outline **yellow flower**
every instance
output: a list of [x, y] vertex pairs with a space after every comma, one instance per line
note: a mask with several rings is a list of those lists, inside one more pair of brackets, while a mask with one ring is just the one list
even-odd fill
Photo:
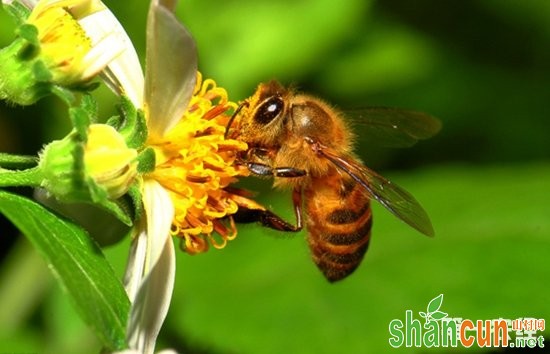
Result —
[[[146, 69], [145, 81], [140, 72], [133, 73], [134, 68], [123, 68], [109, 78], [108, 85], [121, 94], [132, 92], [144, 92], [143, 96], [131, 99], [135, 106], [144, 110], [149, 136], [146, 146], [155, 149], [156, 165], [153, 171], [143, 176], [143, 193], [148, 193], [149, 187], [153, 189], [161, 188], [167, 194], [175, 211], [168, 231], [158, 229], [159, 234], [165, 232], [182, 239], [181, 246], [187, 253], [194, 254], [206, 251], [210, 245], [222, 249], [228, 241], [236, 237], [237, 232], [231, 215], [237, 212], [239, 205], [258, 205], [239, 194], [233, 194], [227, 187], [236, 181], [236, 177], [248, 175], [247, 167], [235, 165], [236, 154], [248, 148], [244, 142], [224, 138], [224, 133], [232, 111], [237, 107], [236, 103], [229, 101], [225, 90], [217, 86], [212, 79], [203, 80], [197, 69], [195, 44], [187, 30], [162, 6], [153, 1], [151, 8], [159, 11], [150, 11], [148, 22]], [[144, 202], [147, 218], [155, 212]], [[122, 82], [121, 78], [138, 78]]]
[[[139, 61], [130, 40], [119, 22], [100, 0], [51, 0], [29, 1], [18, 0], [18, 3], [32, 10], [25, 23], [18, 28], [18, 37], [7, 47], [0, 49], [0, 98], [22, 105], [30, 105], [52, 92], [55, 84], [64, 87], [74, 87], [87, 83], [96, 75], [102, 72], [106, 76], [111, 76], [113, 71], [120, 71], [121, 67], [139, 67]], [[23, 12], [15, 1], [3, 0], [4, 6], [13, 6], [20, 10], [16, 11], [21, 17]], [[135, 98], [143, 93], [130, 91], [126, 93], [128, 97]], [[121, 76], [118, 80], [122, 82], [137, 80], [134, 78], [128, 78]]]
[[108, 22], [111, 17], [104, 4], [98, 0], [42, 0], [34, 7], [26, 23], [36, 26], [38, 33], [38, 38], [40, 45], [40, 57], [52, 75], [52, 81], [58, 84], [68, 86], [80, 82], [86, 81], [98, 73], [113, 59], [125, 49], [116, 43], [114, 30], [103, 34], [97, 23]]
[[[146, 177], [157, 181], [167, 190], [174, 205], [175, 215], [172, 223], [171, 234], [181, 238], [183, 249], [192, 254], [206, 251], [209, 243], [218, 248], [223, 248], [227, 241], [236, 237], [236, 228], [230, 216], [238, 211], [237, 196], [224, 189], [236, 180], [236, 176], [245, 175], [247, 170], [234, 164], [237, 152], [246, 150], [247, 146], [244, 142], [224, 138], [225, 128], [229, 118], [228, 111], [236, 108], [236, 104], [228, 101], [226, 91], [215, 84], [213, 80], [202, 81], [199, 73], [195, 89], [187, 110], [176, 126], [163, 136], [150, 138], [149, 145], [155, 149], [157, 164], [154, 171]], [[222, 238], [218, 241], [214, 239], [214, 232]], [[229, 224], [221, 220], [229, 215]]]
[[241, 204], [254, 203], [227, 188], [237, 177], [248, 174], [246, 169], [235, 164], [236, 155], [247, 148], [246, 144], [224, 138], [225, 128], [235, 104], [228, 101], [226, 90], [216, 86], [212, 80], [202, 80], [197, 70], [196, 48], [192, 37], [173, 15], [172, 1], [152, 0], [148, 16], [147, 29], [146, 72], [144, 80], [141, 70], [122, 66], [107, 76], [107, 84], [118, 93], [127, 95], [135, 106], [142, 109], [147, 123], [148, 139], [143, 149], [152, 148], [155, 153], [155, 167], [142, 176], [142, 194], [145, 216], [137, 226], [136, 235], [132, 243], [125, 279], [125, 286], [132, 304], [127, 336], [129, 348], [152, 354], [158, 333], [168, 310], [175, 277], [175, 252], [171, 235], [181, 238], [184, 249], [191, 254], [207, 251], [209, 243], [218, 248], [237, 235], [231, 217]]

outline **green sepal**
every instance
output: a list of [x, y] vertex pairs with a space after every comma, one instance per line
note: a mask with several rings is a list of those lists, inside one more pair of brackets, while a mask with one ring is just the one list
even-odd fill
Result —
[[142, 110], [138, 110], [126, 96], [121, 96], [121, 101], [118, 105], [118, 109], [121, 115], [117, 118], [114, 117], [110, 119], [108, 123], [114, 126], [124, 138], [129, 148], [139, 149], [145, 144], [148, 134], [146, 121]]
[[46, 83], [50, 82], [53, 78], [53, 76], [46, 66], [42, 61], [38, 60], [37, 59], [32, 66], [32, 70], [34, 77], [38, 83]]
[[109, 212], [119, 220], [123, 223], [128, 226], [132, 226], [133, 224], [131, 214], [132, 210], [131, 209], [126, 202], [122, 197], [115, 200], [111, 200], [108, 195], [106, 191], [95, 183], [92, 178], [88, 178], [87, 183], [89, 188], [90, 194], [91, 199], [93, 203], [100, 206]]
[[104, 123], [108, 125], [109, 125], [113, 127], [118, 131], [122, 125], [123, 118], [119, 115], [115, 115], [107, 119], [108, 120]]
[[138, 220], [141, 219], [141, 218], [144, 213], [140, 183], [134, 183], [129, 189], [127, 195], [132, 201], [133, 206], [134, 220]]
[[92, 91], [95, 90], [101, 86], [100, 82], [95, 81], [93, 82], [87, 82], [77, 83], [73, 85], [69, 86], [71, 90], [79, 92], [87, 93]]
[[35, 46], [31, 44], [25, 39], [18, 37], [8, 46], [0, 50], [0, 82], [0, 98], [19, 105], [31, 105], [41, 98], [50, 94], [52, 87], [52, 83], [40, 80], [45, 78], [39, 61], [36, 56], [37, 51]]
[[14, 1], [10, 4], [3, 4], [3, 7], [16, 23], [17, 25], [21, 25], [22, 24], [26, 21], [29, 16], [31, 12], [29, 9], [19, 2], [18, 1]]
[[23, 24], [16, 30], [16, 34], [20, 37], [28, 42], [28, 43], [36, 48], [35, 50], [38, 51], [40, 46], [40, 42], [38, 38], [38, 34], [39, 34], [38, 30], [35, 25], [29, 24]]
[[154, 171], [156, 164], [156, 158], [154, 150], [149, 147], [145, 149], [138, 155], [138, 169], [137, 167], [138, 173], [142, 174]]

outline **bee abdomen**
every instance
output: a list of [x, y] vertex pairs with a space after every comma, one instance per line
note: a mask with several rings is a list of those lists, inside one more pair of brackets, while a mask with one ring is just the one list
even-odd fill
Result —
[[314, 261], [328, 280], [332, 282], [343, 279], [352, 273], [360, 264], [368, 248], [372, 223], [372, 218], [369, 200], [360, 198], [359, 208], [354, 210], [350, 207], [338, 209], [322, 213], [308, 213], [309, 244]]

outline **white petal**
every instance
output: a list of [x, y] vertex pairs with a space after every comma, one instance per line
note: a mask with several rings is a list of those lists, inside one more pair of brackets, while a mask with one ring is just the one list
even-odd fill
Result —
[[153, 353], [157, 338], [168, 311], [173, 291], [175, 276], [175, 252], [173, 242], [171, 238], [166, 240], [165, 245], [158, 261], [143, 280], [143, 282], [132, 305], [127, 330], [127, 339], [129, 347], [137, 350], [141, 353]]
[[147, 257], [147, 234], [144, 227], [142, 227], [137, 236], [132, 241], [123, 282], [126, 291], [132, 304], [134, 302], [143, 278], [146, 259]]
[[121, 24], [110, 10], [104, 9], [88, 16], [78, 21], [91, 39], [93, 45], [98, 45], [107, 38], [109, 39], [103, 46], [111, 46], [108, 52], [117, 57], [110, 62], [103, 74], [103, 78], [108, 86], [114, 91], [119, 94], [125, 94], [137, 108], [143, 108], [143, 101], [144, 79], [143, 74], [137, 53], [130, 39]]
[[[125, 349], [125, 350], [113, 352], [112, 354], [142, 354], [137, 350], [129, 349]], [[155, 353], [158, 354], [178, 354], [175, 350], [171, 349], [165, 349]]]
[[141, 353], [153, 353], [156, 339], [168, 311], [173, 290], [175, 275], [175, 250], [169, 232], [174, 214], [173, 205], [167, 192], [155, 180], [145, 180], [143, 188], [143, 200], [146, 216], [146, 221], [137, 237], [133, 240], [125, 281], [125, 286], [132, 303], [127, 331], [127, 340], [131, 349], [137, 350]]
[[145, 106], [148, 113], [149, 134], [153, 136], [162, 136], [176, 124], [181, 118], [187, 107], [195, 86], [197, 71], [197, 61], [196, 46], [190, 34], [185, 28], [166, 7], [159, 5], [157, 1], [152, 1], [148, 17], [147, 31]]
[[10, 5], [15, 1], [19, 2], [20, 3], [29, 9], [31, 9], [35, 6], [38, 1], [39, 0], [2, 0], [2, 3], [9, 6]]
[[[94, 76], [104, 69], [125, 51], [119, 40], [113, 36], [109, 36], [104, 38], [92, 46], [92, 49], [87, 53], [85, 58], [86, 64], [86, 68], [82, 74], [82, 79], [85, 80]], [[135, 105], [142, 102], [136, 102], [132, 101]]]
[[131, 302], [133, 302], [140, 286], [143, 280], [155, 265], [161, 255], [166, 242], [169, 238], [169, 233], [174, 214], [174, 208], [169, 196], [162, 186], [153, 180], [145, 180], [143, 188], [143, 201], [146, 215], [146, 219], [140, 223], [137, 235], [132, 242], [131, 248], [129, 254], [124, 281], [125, 288]]
[[176, 7], [177, 3], [177, 0], [152, 0], [156, 3], [168, 9], [169, 11], [174, 12], [175, 12]]
[[174, 209], [173, 204], [167, 192], [157, 181], [150, 179], [144, 180], [143, 195], [143, 201], [145, 209], [147, 225], [147, 246], [148, 258], [145, 269], [145, 273], [156, 263], [164, 247], [165, 242], [169, 237], [169, 233], [174, 216]]
[[169, 240], [169, 233], [174, 211], [173, 205], [167, 192], [155, 180], [145, 180], [143, 190], [143, 201], [145, 209], [146, 217], [138, 226], [138, 230], [137, 235], [132, 242], [129, 254], [124, 281], [125, 288], [131, 302], [133, 302], [144, 278], [145, 278], [157, 262], [165, 246], [166, 241]]

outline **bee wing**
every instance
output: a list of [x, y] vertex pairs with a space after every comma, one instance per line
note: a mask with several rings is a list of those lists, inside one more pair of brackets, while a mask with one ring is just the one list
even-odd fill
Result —
[[385, 107], [370, 107], [364, 109], [348, 111], [345, 113], [352, 119], [352, 123], [360, 125], [360, 135], [380, 146], [389, 147], [409, 147], [415, 144], [417, 141], [429, 138], [436, 134], [441, 128], [441, 122], [437, 119], [425, 113]]
[[428, 236], [434, 236], [434, 231], [431, 222], [426, 212], [415, 198], [409, 193], [397, 185], [386, 179], [375, 172], [360, 164], [351, 159], [341, 157], [334, 153], [329, 148], [324, 148], [318, 151], [320, 153], [342, 171], [346, 173], [354, 180], [365, 189], [369, 196], [373, 198], [383, 205], [388, 210], [400, 219], [418, 231]]

